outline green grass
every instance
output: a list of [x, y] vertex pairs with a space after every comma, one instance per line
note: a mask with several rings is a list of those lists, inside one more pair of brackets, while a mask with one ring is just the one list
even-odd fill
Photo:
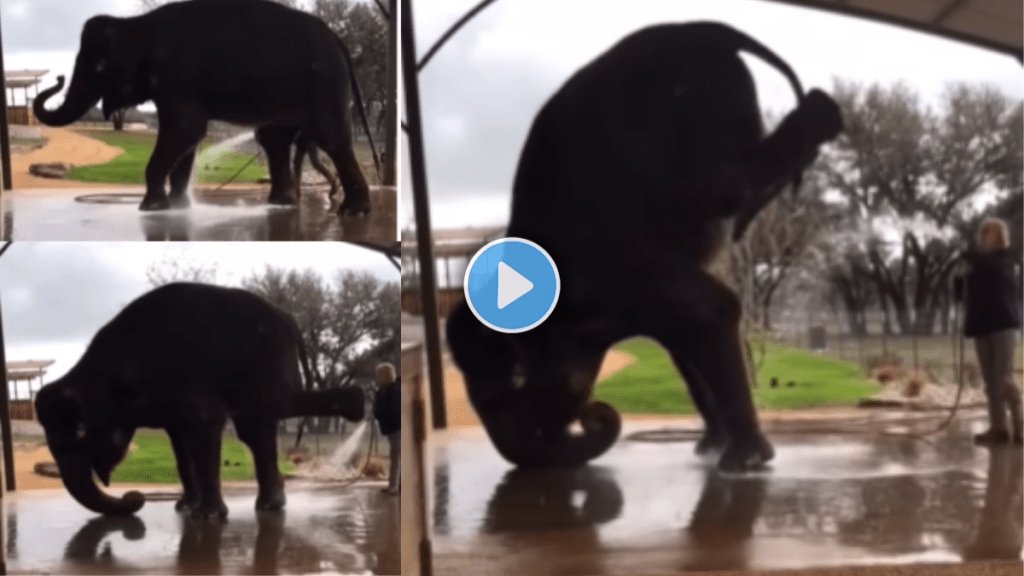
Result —
[[[856, 365], [806, 351], [770, 343], [758, 376], [758, 386], [753, 389], [756, 407], [764, 409], [790, 409], [850, 405], [878, 390], [878, 386], [864, 377]], [[623, 413], [646, 414], [697, 414], [680, 377], [665, 350], [654, 341], [644, 338], [637, 338], [621, 342], [614, 347], [637, 358], [636, 362], [611, 376], [596, 387], [593, 398], [607, 402]], [[769, 380], [774, 376], [779, 379], [780, 388], [770, 388]], [[797, 387], [789, 388], [784, 385], [792, 379]]]
[[[123, 149], [125, 152], [106, 164], [91, 166], [76, 167], [69, 172], [66, 179], [83, 182], [117, 184], [144, 184], [145, 168], [153, 151], [157, 134], [148, 132], [123, 132], [92, 130], [79, 130], [81, 134], [104, 142], [109, 145]], [[229, 152], [221, 158], [219, 163], [206, 170], [197, 167], [198, 181], [204, 184], [218, 184], [224, 182], [250, 161], [252, 157], [244, 154]], [[268, 176], [266, 169], [258, 162], [252, 162], [234, 182], [251, 183]], [[200, 152], [213, 144], [205, 140], [200, 146]]]
[[[134, 435], [133, 442], [138, 448], [130, 454], [114, 471], [111, 478], [112, 482], [173, 484], [179, 482], [174, 455], [169, 439], [163, 431], [153, 430], [140, 430]], [[235, 439], [225, 435], [223, 440], [221, 474], [221, 480], [248, 480], [256, 478], [250, 452], [245, 446]], [[290, 473], [295, 467], [288, 461], [282, 457], [279, 461], [279, 468], [282, 474]], [[227, 461], [232, 465], [224, 466], [223, 461]]]

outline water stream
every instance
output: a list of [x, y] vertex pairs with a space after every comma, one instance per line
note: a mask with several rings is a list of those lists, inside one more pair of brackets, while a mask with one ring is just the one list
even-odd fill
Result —
[[332, 467], [341, 468], [350, 462], [363, 443], [363, 440], [369, 430], [368, 421], [362, 421], [356, 428], [349, 437], [340, 444], [327, 460], [328, 465]]

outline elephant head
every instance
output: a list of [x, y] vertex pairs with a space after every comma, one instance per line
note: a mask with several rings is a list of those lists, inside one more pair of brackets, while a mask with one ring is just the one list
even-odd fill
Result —
[[103, 400], [86, 402], [79, 390], [59, 381], [42, 388], [36, 395], [35, 408], [39, 423], [43, 426], [48, 446], [58, 466], [62, 481], [70, 494], [83, 506], [97, 513], [114, 516], [135, 514], [143, 505], [145, 500], [140, 492], [130, 491], [121, 499], [111, 497], [100, 490], [92, 477], [93, 471], [107, 487], [111, 472], [127, 453], [135, 429], [125, 429], [111, 423], [110, 410], [105, 408]]
[[108, 119], [119, 109], [143, 103], [149, 98], [145, 70], [146, 54], [141, 40], [145, 34], [136, 19], [125, 19], [106, 16], [96, 16], [86, 22], [81, 37], [81, 43], [69, 89], [61, 106], [55, 110], [47, 110], [44, 105], [54, 95], [64, 89], [65, 77], [60, 75], [55, 86], [40, 92], [33, 105], [34, 114], [43, 123], [50, 126], [66, 126], [76, 121], [103, 99], [103, 115]]
[[[544, 361], [554, 355], [545, 354], [543, 345], [523, 343], [521, 336], [495, 332], [480, 323], [463, 302], [451, 312], [447, 321], [447, 340], [454, 359], [463, 374], [469, 398], [496, 448], [505, 459], [523, 468], [581, 466], [605, 452], [617, 439], [622, 426], [619, 416], [611, 406], [600, 402], [588, 402], [594, 378], [604, 351], [596, 353], [597, 364], [590, 370], [589, 362], [574, 363], [571, 359], [557, 366]], [[583, 433], [570, 433], [568, 427], [575, 419], [580, 421]]]

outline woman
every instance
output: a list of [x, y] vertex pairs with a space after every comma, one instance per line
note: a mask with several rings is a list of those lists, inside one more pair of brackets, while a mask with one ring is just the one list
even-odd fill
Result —
[[[954, 279], [954, 298], [964, 302], [964, 336], [974, 338], [977, 356], [985, 386], [990, 422], [989, 430], [975, 436], [975, 443], [988, 444], [1010, 442], [1021, 443], [1024, 435], [1024, 416], [1022, 412], [1021, 392], [1016, 383], [1013, 370], [1017, 341], [1017, 332], [1021, 327], [1021, 290], [1015, 281], [1014, 264], [1009, 248], [1009, 236], [1006, 224], [1001, 219], [987, 218], [980, 224], [977, 241], [977, 250], [964, 256], [968, 268], [965, 276], [957, 275]], [[1009, 427], [1007, 421], [1007, 410], [1010, 417]]]
[[388, 487], [383, 490], [388, 494], [397, 495], [400, 489], [401, 411], [401, 386], [393, 365], [389, 363], [383, 363], [377, 366], [376, 377], [377, 390], [373, 410], [374, 416], [378, 423], [381, 434], [387, 438], [389, 445], [389, 454], [390, 466]]

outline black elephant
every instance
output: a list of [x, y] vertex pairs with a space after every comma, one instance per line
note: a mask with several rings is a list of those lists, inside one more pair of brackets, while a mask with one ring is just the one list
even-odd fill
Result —
[[131, 491], [120, 500], [104, 494], [92, 479], [93, 472], [107, 486], [113, 469], [126, 455], [135, 431], [141, 427], [164, 429], [170, 438], [184, 492], [176, 507], [179, 511], [190, 510], [193, 518], [227, 515], [220, 489], [221, 438], [227, 417], [231, 419], [239, 439], [251, 449], [259, 485], [256, 510], [280, 510], [286, 502], [278, 466], [277, 431], [279, 419], [310, 414], [334, 414], [356, 422], [365, 418], [365, 398], [361, 387], [347, 387], [327, 392], [310, 392], [303, 389], [303, 379], [310, 386], [312, 377], [303, 340], [292, 316], [246, 290], [177, 282], [155, 289], [132, 302], [96, 333], [81, 359], [66, 375], [40, 389], [35, 398], [36, 413], [67, 490], [81, 505], [104, 515], [130, 515], [144, 505], [143, 494]]
[[[798, 184], [803, 171], [817, 156], [819, 146], [837, 137], [843, 128], [839, 107], [820, 90], [806, 94], [790, 67], [767, 48], [735, 29], [712, 22], [657, 25], [631, 34], [573, 75], [537, 114], [522, 151], [514, 183], [508, 236], [529, 239], [544, 248], [558, 265], [562, 288], [555, 310], [541, 326], [522, 334], [502, 334], [483, 325], [463, 302], [450, 313], [446, 328], [448, 345], [466, 383], [468, 395], [497, 450], [510, 462], [527, 467], [579, 466], [603, 454], [617, 439], [621, 426], [618, 414], [609, 406], [589, 399], [605, 351], [617, 341], [640, 334], [656, 338], [669, 352], [707, 426], [697, 451], [721, 449], [720, 468], [739, 471], [756, 468], [775, 456], [773, 448], [762, 433], [751, 396], [739, 331], [741, 307], [736, 293], [708, 271], [717, 254], [741, 235], [758, 212], [790, 184]], [[800, 104], [765, 138], [753, 79], [739, 52], [754, 54], [786, 75]], [[579, 419], [584, 433], [569, 434], [568, 425]]]
[[[171, 3], [136, 17], [95, 16], [85, 23], [71, 83], [62, 105], [53, 112], [45, 108], [46, 101], [64, 88], [64, 76], [59, 77], [57, 85], [40, 93], [34, 104], [34, 113], [42, 123], [52, 126], [69, 126], [102, 100], [105, 117], [120, 109], [152, 101], [156, 106], [160, 126], [157, 142], [145, 172], [146, 192], [140, 210], [158, 210], [189, 205], [187, 193], [197, 147], [206, 133], [209, 120], [217, 120], [255, 128], [258, 141], [266, 150], [272, 182], [269, 203], [292, 205], [290, 147], [300, 129], [332, 158], [346, 194], [339, 215], [368, 215], [371, 205], [368, 186], [355, 157], [348, 104], [351, 92], [365, 128], [369, 131], [364, 107], [348, 49], [320, 18], [267, 0], [194, 0]], [[169, 176], [171, 189], [169, 199], [163, 187]]]

